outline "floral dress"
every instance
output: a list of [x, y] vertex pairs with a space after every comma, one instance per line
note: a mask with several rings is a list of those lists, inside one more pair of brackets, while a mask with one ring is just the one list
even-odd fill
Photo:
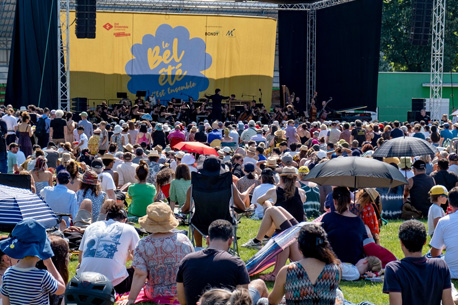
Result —
[[140, 269], [148, 273], [147, 280], [144, 287], [144, 291], [147, 298], [155, 303], [162, 304], [179, 304], [177, 297], [176, 277], [180, 263], [185, 256], [194, 251], [193, 247], [190, 241], [184, 234], [176, 233], [171, 236], [163, 237], [154, 237], [150, 235], [140, 240], [135, 250], [132, 265], [135, 269]]
[[106, 194], [105, 192], [100, 192], [99, 196], [95, 196], [95, 194], [90, 190], [87, 191], [85, 196], [83, 196], [84, 192], [83, 190], [80, 190], [76, 192], [77, 198], [77, 202], [79, 207], [84, 199], [90, 199], [92, 202], [92, 220], [93, 222], [97, 221], [98, 218], [101, 210], [102, 205], [105, 200]]

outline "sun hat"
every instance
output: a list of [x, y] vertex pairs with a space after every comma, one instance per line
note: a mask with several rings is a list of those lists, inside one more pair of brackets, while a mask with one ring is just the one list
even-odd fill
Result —
[[264, 164], [268, 167], [272, 168], [276, 168], [277, 166], [277, 158], [274, 158], [270, 157], [269, 159], [268, 157], [266, 164]]
[[114, 162], [115, 158], [112, 154], [110, 154], [106, 153], [102, 156], [102, 160], [113, 160]]
[[224, 171], [221, 167], [221, 163], [219, 159], [213, 156], [210, 156], [204, 161], [202, 169], [200, 171], [201, 174], [208, 176], [217, 176], [224, 172]]
[[80, 115], [80, 117], [88, 117], [88, 116], [87, 112], [81, 112]]
[[308, 151], [309, 150], [307, 146], [306, 145], [302, 145], [299, 150], [302, 151]]
[[118, 134], [122, 132], [122, 127], [120, 125], [116, 125], [114, 128], [113, 132], [114, 134]]
[[21, 106], [20, 109], [20, 111], [27, 111], [27, 108], [25, 106]]
[[100, 134], [101, 132], [102, 131], [98, 128], [94, 130], [93, 133], [96, 134]]
[[62, 156], [63, 157], [58, 160], [63, 164], [68, 162], [71, 161], [71, 154], [69, 153], [63, 153]]
[[308, 167], [306, 166], [303, 166], [299, 167], [299, 173], [302, 174], [308, 174], [310, 171]]
[[269, 126], [267, 125], [263, 125], [262, 130], [267, 132], [268, 130], [269, 132]]
[[256, 149], [257, 148], [253, 147], [250, 146], [246, 151], [247, 153], [256, 154]]
[[286, 135], [286, 131], [280, 129], [280, 130], [275, 131], [274, 135], [278, 137], [284, 137]]
[[154, 202], [147, 206], [147, 210], [145, 216], [139, 218], [138, 222], [147, 232], [152, 233], [165, 233], [170, 231], [174, 229], [178, 226], [179, 222], [175, 217], [169, 205], [163, 202]]
[[390, 164], [393, 163], [397, 165], [401, 164], [400, 163], [400, 161], [398, 157], [385, 157], [384, 156], [383, 161]]
[[175, 154], [175, 158], [180, 159], [182, 159], [184, 157], [185, 153], [186, 152], [180, 151], [179, 151]]
[[196, 161], [193, 155], [188, 153], [187, 153], [182, 157], [181, 162], [181, 163], [186, 164], [189, 166], [192, 166]]
[[321, 150], [317, 152], [316, 155], [319, 159], [323, 159], [327, 157], [327, 153], [325, 151]]
[[148, 157], [160, 157], [159, 153], [158, 152], [158, 151], [153, 149], [153, 151], [152, 149], [148, 155]]
[[255, 165], [252, 163], [248, 163], [244, 164], [244, 171], [247, 172], [254, 172], [255, 170]]
[[410, 157], [401, 157], [400, 160], [399, 167], [402, 169], [406, 168], [411, 169], [412, 165], [412, 161]]
[[232, 152], [231, 148], [227, 146], [224, 147], [220, 150], [223, 151], [223, 152], [228, 154]]
[[370, 199], [374, 202], [376, 202], [377, 197], [381, 196], [380, 195], [378, 191], [374, 188], [364, 188], [364, 189], [368, 195], [372, 198]]
[[90, 185], [97, 185], [99, 184], [98, 175], [93, 171], [90, 170], [85, 172], [82, 179], [82, 183]]
[[159, 123], [155, 125], [155, 130], [158, 131], [162, 131], [163, 129], [163, 125], [160, 123]]
[[123, 147], [125, 150], [132, 153], [133, 151], [133, 147], [130, 143], [124, 146]]
[[123, 129], [125, 129], [129, 127], [128, 124], [129, 123], [123, 123], [122, 126]]
[[432, 187], [429, 192], [430, 195], [447, 195], [448, 197], [448, 191], [446, 187], [442, 185], [436, 185]]
[[50, 242], [47, 236], [45, 227], [43, 226], [34, 219], [30, 218], [26, 218], [16, 224], [9, 238], [0, 241], [0, 249], [7, 255], [15, 259], [22, 259], [28, 256], [38, 257], [43, 260], [45, 260], [54, 256]]
[[297, 171], [295, 167], [291, 166], [285, 166], [284, 168], [283, 166], [282, 173], [279, 175], [282, 176], [293, 175], [297, 175]]
[[127, 152], [123, 153], [123, 160], [126, 161], [131, 161], [132, 159], [132, 153], [130, 152]]

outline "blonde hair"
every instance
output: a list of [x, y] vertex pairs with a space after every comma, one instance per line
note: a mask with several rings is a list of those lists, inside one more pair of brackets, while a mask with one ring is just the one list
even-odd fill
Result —
[[368, 267], [368, 271], [377, 272], [379, 272], [382, 268], [382, 264], [381, 260], [377, 257], [373, 256], [369, 256], [367, 257], [366, 258]]

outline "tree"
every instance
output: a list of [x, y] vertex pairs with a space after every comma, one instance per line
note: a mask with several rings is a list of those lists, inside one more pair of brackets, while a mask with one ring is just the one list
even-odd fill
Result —
[[[381, 54], [379, 67], [381, 71], [398, 71], [421, 72], [430, 72], [431, 41], [425, 46], [413, 45], [410, 39], [411, 26], [412, 6], [413, 0], [385, 0], [383, 7], [381, 41]], [[458, 58], [456, 48], [458, 41], [458, 19], [454, 16], [458, 16], [458, 1], [448, 0], [447, 3], [444, 60], [444, 71], [454, 71], [458, 70]]]

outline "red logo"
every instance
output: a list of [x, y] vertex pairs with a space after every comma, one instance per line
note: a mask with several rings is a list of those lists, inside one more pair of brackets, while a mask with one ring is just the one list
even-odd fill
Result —
[[113, 27], [110, 23], [106, 23], [103, 27], [104, 28], [108, 31], [112, 29]]

